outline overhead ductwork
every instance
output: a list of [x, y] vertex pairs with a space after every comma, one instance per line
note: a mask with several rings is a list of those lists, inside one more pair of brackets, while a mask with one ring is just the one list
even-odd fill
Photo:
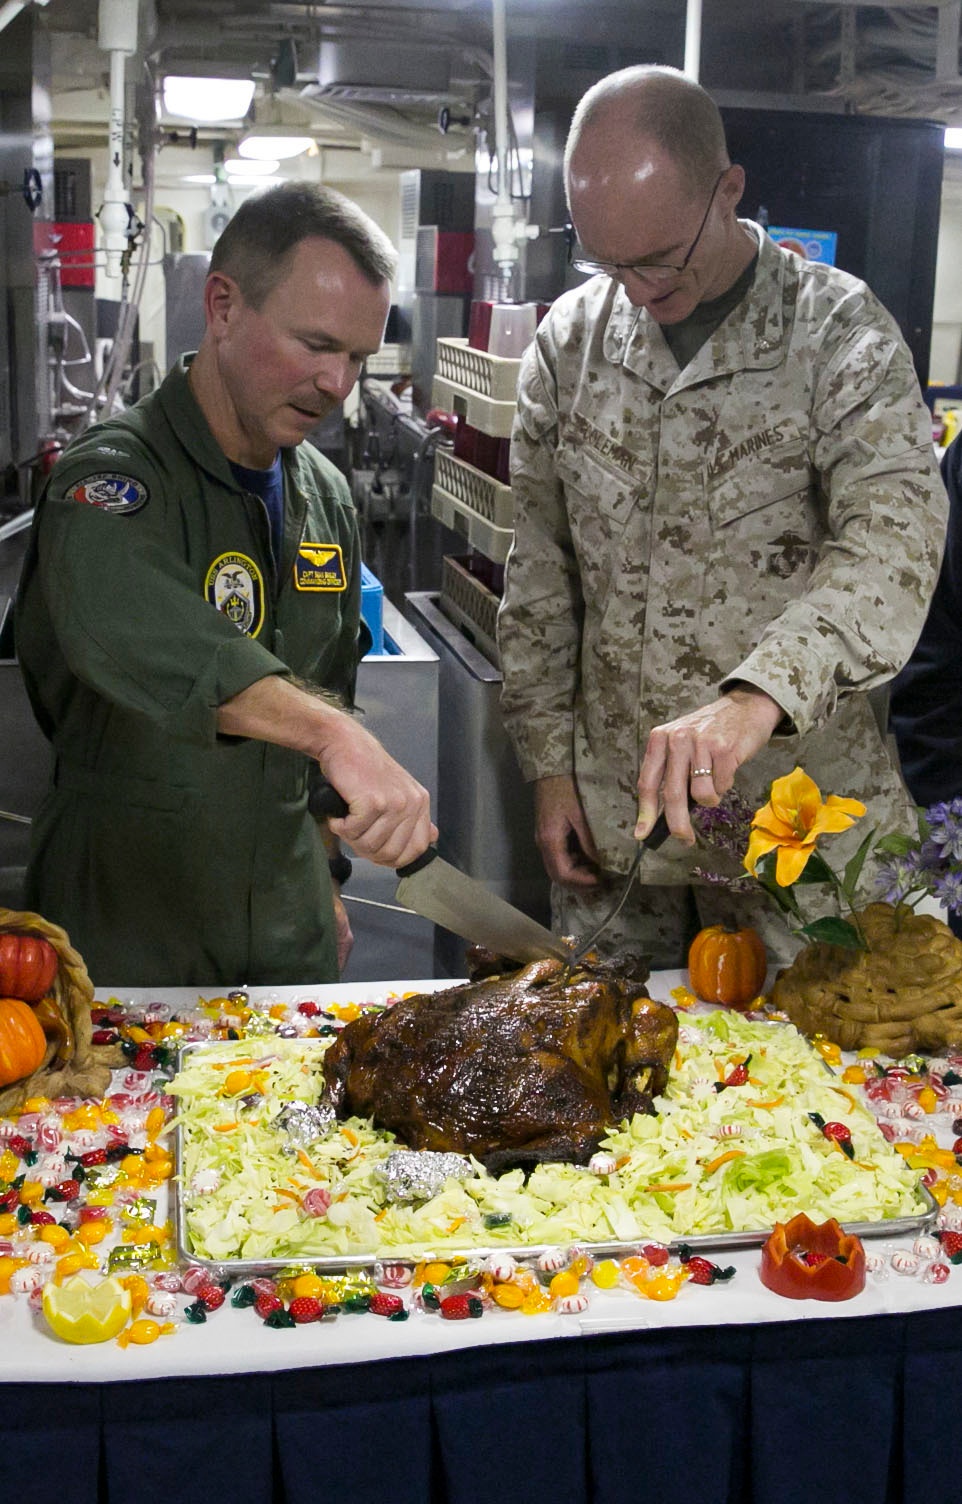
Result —
[[481, 73], [476, 57], [473, 67], [479, 82], [466, 87], [463, 80], [452, 81], [452, 54], [450, 45], [393, 41], [390, 47], [353, 41], [322, 41], [319, 48], [317, 79], [296, 93], [283, 89], [280, 96], [307, 106], [310, 111], [379, 141], [412, 148], [439, 147], [439, 118], [445, 110], [447, 130], [462, 131], [473, 121]]

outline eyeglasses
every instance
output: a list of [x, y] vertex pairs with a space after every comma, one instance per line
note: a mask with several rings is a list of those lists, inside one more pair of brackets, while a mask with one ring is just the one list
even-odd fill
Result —
[[724, 168], [716, 178], [706, 210], [694, 240], [680, 265], [665, 265], [641, 263], [618, 263], [604, 262], [577, 256], [569, 256], [570, 264], [578, 271], [588, 275], [602, 274], [622, 279], [629, 274], [655, 282], [668, 281], [684, 272], [692, 259], [708, 220], [719, 185], [728, 169]]

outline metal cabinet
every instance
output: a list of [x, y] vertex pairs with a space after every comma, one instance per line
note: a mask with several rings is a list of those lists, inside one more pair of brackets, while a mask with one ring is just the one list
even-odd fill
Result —
[[[500, 716], [501, 674], [439, 609], [436, 595], [415, 592], [406, 597], [406, 609], [420, 635], [439, 657], [437, 822], [439, 829], [438, 850], [444, 858], [544, 924], [550, 921], [550, 890], [534, 837], [533, 793], [523, 780]], [[439, 928], [435, 950], [436, 974], [440, 976], [463, 975], [464, 942]]]
[[[435, 650], [387, 599], [383, 604], [383, 621], [388, 653], [364, 658], [359, 666], [356, 699], [365, 726], [430, 793], [432, 810], [437, 808], [439, 658]], [[435, 973], [435, 926], [417, 916], [372, 906], [376, 903], [393, 905], [397, 879], [393, 870], [356, 858], [353, 875], [344, 892], [356, 943], [342, 980], [430, 979], [436, 975], [463, 975], [463, 970]], [[373, 901], [359, 904], [352, 899]]]

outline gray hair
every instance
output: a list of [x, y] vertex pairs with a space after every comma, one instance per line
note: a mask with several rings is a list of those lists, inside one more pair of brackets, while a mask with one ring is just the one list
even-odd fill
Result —
[[588, 89], [576, 106], [569, 129], [564, 158], [566, 182], [571, 161], [586, 130], [609, 118], [615, 110], [630, 123], [638, 139], [653, 141], [677, 163], [694, 193], [708, 187], [729, 162], [723, 122], [717, 106], [704, 88], [678, 69], [660, 65], [636, 65], [609, 74]]
[[326, 186], [290, 181], [250, 197], [238, 209], [214, 245], [209, 270], [229, 275], [237, 284], [246, 303], [258, 310], [275, 286], [283, 279], [298, 243], [310, 237], [329, 239], [344, 249], [364, 276], [376, 287], [393, 278], [397, 268], [397, 252], [388, 237], [354, 202]]

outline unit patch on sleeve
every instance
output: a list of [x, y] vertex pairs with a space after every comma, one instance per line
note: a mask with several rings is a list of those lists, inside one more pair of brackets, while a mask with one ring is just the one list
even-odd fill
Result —
[[252, 637], [257, 637], [263, 624], [265, 601], [263, 577], [257, 564], [247, 556], [238, 552], [230, 552], [220, 555], [212, 561], [205, 579], [205, 592], [207, 600], [226, 616], [240, 631]]
[[148, 490], [142, 483], [128, 475], [112, 472], [93, 474], [70, 488], [66, 493], [67, 499], [94, 506], [112, 514], [132, 514], [145, 506], [149, 498]]
[[347, 582], [342, 551], [338, 544], [306, 542], [299, 546], [294, 569], [294, 583], [297, 590], [304, 591], [343, 592], [347, 587]]

